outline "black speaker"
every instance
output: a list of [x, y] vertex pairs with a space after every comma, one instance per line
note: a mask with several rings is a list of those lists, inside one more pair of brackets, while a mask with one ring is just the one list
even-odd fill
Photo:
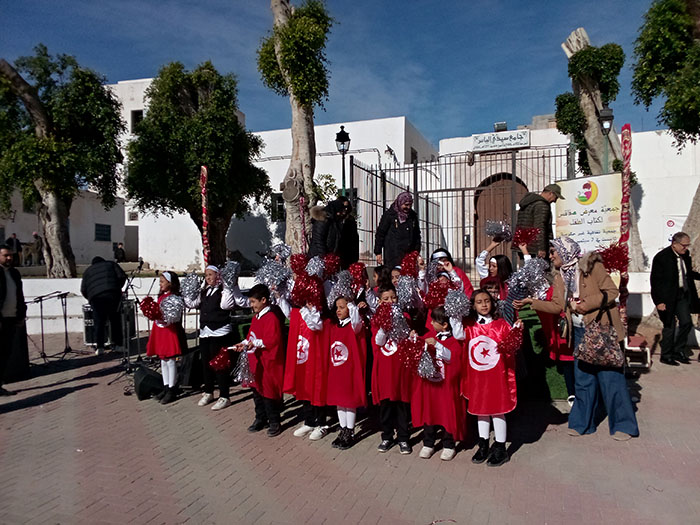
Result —
[[138, 369], [134, 373], [134, 390], [139, 400], [145, 400], [161, 392], [164, 388], [162, 375], [155, 371], [143, 365], [139, 365]]
[[203, 377], [200, 351], [195, 350], [181, 356], [179, 361], [178, 380], [178, 385], [182, 387], [188, 387], [196, 390], [200, 388], [203, 382]]

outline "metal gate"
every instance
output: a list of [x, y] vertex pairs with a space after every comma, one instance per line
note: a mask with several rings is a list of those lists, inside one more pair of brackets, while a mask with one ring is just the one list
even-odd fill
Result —
[[[422, 254], [428, 257], [436, 248], [447, 248], [458, 265], [474, 280], [479, 281], [474, 264], [475, 255], [487, 247], [490, 240], [483, 234], [486, 220], [505, 220], [515, 225], [517, 203], [527, 191], [540, 192], [547, 184], [573, 177], [573, 163], [568, 145], [475, 154], [468, 152], [441, 157], [436, 161], [403, 166], [367, 166], [350, 157], [350, 182], [357, 212], [361, 260], [370, 266], [374, 265], [374, 234], [382, 215], [401, 191], [411, 191], [414, 195], [414, 207], [419, 217], [423, 245]], [[494, 252], [514, 256], [509, 246], [501, 246]]]

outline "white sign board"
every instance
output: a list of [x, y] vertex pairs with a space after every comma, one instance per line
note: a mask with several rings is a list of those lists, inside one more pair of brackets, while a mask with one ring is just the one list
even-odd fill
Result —
[[621, 216], [622, 181], [620, 172], [614, 174], [580, 178], [557, 182], [561, 187], [563, 199], [556, 200], [556, 237], [567, 236], [576, 241], [580, 246], [583, 252], [593, 251], [616, 242], [620, 239]]
[[472, 151], [476, 152], [496, 150], [526, 148], [530, 146], [530, 130], [515, 130], [511, 131], [497, 132], [473, 135], [473, 144]]

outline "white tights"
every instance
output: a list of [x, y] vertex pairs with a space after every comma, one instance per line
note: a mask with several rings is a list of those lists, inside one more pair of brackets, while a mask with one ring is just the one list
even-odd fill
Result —
[[337, 409], [340, 427], [343, 428], [354, 429], [356, 418], [356, 409], [337, 407]]
[[495, 438], [496, 441], [502, 443], [506, 443], [506, 420], [504, 414], [497, 414], [499, 415], [485, 416], [478, 416], [478, 433], [480, 438], [485, 439], [489, 439], [490, 431], [490, 421], [492, 418], [493, 423]]
[[163, 385], [173, 388], [176, 384], [177, 378], [177, 374], [176, 363], [175, 359], [161, 359], [161, 368], [163, 379]]

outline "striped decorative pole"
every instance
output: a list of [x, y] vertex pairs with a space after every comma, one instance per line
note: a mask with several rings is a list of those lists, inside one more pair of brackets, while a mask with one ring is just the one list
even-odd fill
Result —
[[210, 254], [210, 250], [208, 228], [208, 214], [207, 191], [207, 183], [208, 171], [206, 166], [201, 166], [200, 175], [200, 181], [202, 204], [202, 233], [203, 255], [205, 267], [209, 264]]
[[[621, 217], [621, 233], [619, 245], [629, 247], [630, 230], [629, 226], [630, 218], [630, 191], [631, 157], [632, 146], [631, 135], [631, 128], [630, 124], [626, 124], [622, 127], [621, 138], [621, 148], [623, 159], [622, 186]], [[627, 288], [629, 280], [629, 275], [626, 267], [621, 273], [620, 286], [620, 312], [624, 325], [627, 326], [626, 302], [629, 294]]]

